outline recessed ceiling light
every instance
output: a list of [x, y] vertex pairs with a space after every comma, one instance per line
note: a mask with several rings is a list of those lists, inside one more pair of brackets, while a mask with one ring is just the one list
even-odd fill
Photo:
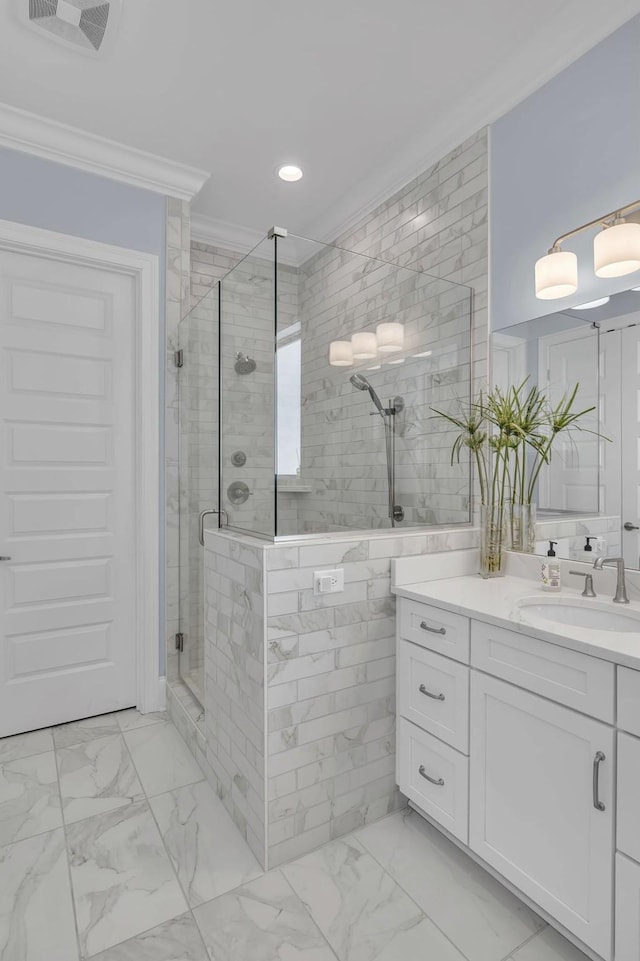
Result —
[[283, 165], [278, 170], [278, 176], [283, 180], [287, 182], [295, 182], [300, 180], [303, 176], [303, 172], [301, 168], [295, 165]]
[[586, 310], [596, 308], [604, 305], [609, 302], [610, 298], [609, 296], [605, 296], [605, 297], [597, 299], [596, 300], [572, 307], [569, 309], [576, 310]]
[[412, 355], [412, 356], [417, 358], [421, 358], [431, 356], [433, 352], [432, 350], [428, 350]]
[[402, 364], [405, 362], [405, 358], [401, 358], [399, 359], [392, 360], [388, 360], [387, 359], [386, 364], [391, 365], [397, 365]]

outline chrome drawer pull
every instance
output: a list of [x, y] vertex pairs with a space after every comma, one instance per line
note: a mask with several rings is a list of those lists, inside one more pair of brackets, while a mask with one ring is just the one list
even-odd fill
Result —
[[445, 701], [445, 695], [442, 693], [436, 695], [427, 690], [424, 684], [420, 684], [419, 688], [419, 692], [433, 699], [441, 701]]
[[606, 760], [605, 754], [601, 751], [598, 751], [595, 755], [593, 765], [593, 804], [595, 809], [599, 811], [605, 811], [605, 804], [599, 800], [599, 769], [600, 763]]
[[432, 633], [444, 635], [446, 634], [446, 628], [442, 627], [438, 629], [428, 626], [424, 620], [420, 624], [421, 629]]
[[419, 770], [419, 774], [424, 778], [434, 785], [439, 786], [443, 786], [445, 783], [442, 778], [437, 779], [437, 780], [429, 776], [426, 772], [424, 765], [420, 765]]

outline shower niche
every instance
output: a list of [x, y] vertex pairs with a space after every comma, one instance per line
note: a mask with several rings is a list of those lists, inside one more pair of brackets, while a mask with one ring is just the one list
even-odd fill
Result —
[[433, 416], [432, 407], [456, 413], [471, 391], [471, 289], [419, 271], [275, 230], [219, 283], [219, 505], [226, 527], [268, 539], [345, 532], [464, 524], [470, 521], [470, 471], [468, 461], [450, 463], [453, 436], [443, 419]]

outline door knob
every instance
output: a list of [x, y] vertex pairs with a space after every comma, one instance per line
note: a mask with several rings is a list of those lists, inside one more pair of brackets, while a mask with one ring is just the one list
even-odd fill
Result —
[[626, 531], [639, 530], [640, 528], [639, 526], [635, 525], [634, 526], [631, 522], [628, 521], [623, 524], [625, 532]]

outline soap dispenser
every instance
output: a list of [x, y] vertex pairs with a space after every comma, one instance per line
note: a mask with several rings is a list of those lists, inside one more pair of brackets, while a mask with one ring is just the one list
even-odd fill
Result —
[[541, 570], [542, 590], [557, 592], [561, 590], [560, 575], [560, 564], [556, 556], [554, 548], [558, 542], [549, 541], [549, 548], [545, 561], [543, 562]]
[[587, 552], [591, 552], [593, 551], [593, 547], [592, 547], [590, 542], [593, 540], [597, 540], [597, 537], [593, 536], [586, 536], [586, 543], [584, 547], [584, 551]]

